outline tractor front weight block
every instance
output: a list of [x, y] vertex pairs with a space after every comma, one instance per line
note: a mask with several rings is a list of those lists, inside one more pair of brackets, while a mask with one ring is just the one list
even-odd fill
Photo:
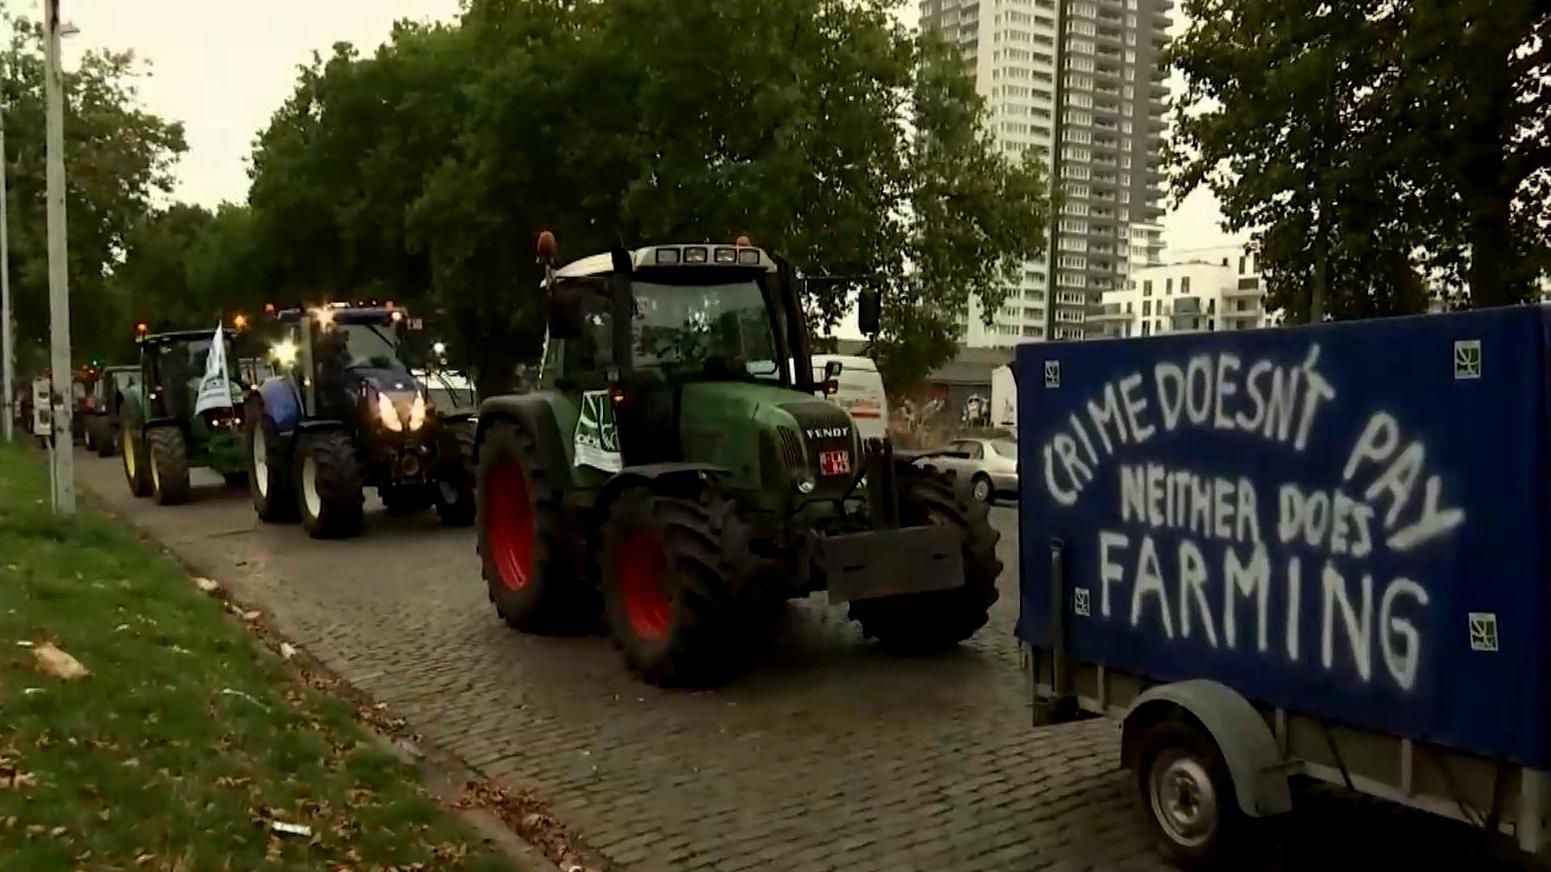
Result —
[[934, 525], [880, 530], [822, 537], [817, 544], [817, 562], [824, 572], [830, 601], [836, 604], [885, 597], [959, 588], [964, 584], [962, 531], [955, 526]]

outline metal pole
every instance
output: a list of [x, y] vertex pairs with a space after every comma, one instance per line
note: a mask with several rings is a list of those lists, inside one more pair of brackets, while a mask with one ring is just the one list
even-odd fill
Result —
[[72, 405], [70, 326], [67, 268], [65, 177], [63, 141], [63, 87], [60, 54], [60, 29], [59, 0], [44, 0], [47, 125], [47, 218], [51, 332], [51, 376], [53, 391], [59, 405], [53, 416], [54, 511], [59, 515], [73, 516], [75, 512], [75, 486], [73, 474]]
[[3, 433], [6, 441], [12, 441], [14, 437], [13, 429], [16, 410], [14, 388], [14, 358], [9, 269], [7, 164], [5, 142], [5, 114], [8, 107], [0, 101], [0, 368], [3, 372], [3, 384], [0, 388], [0, 402], [4, 411]]

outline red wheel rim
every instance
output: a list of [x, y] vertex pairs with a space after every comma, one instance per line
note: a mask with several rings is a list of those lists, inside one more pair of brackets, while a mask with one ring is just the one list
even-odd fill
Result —
[[535, 525], [528, 484], [525, 475], [516, 461], [505, 461], [494, 467], [481, 486], [485, 490], [486, 532], [492, 558], [504, 586], [512, 590], [523, 589], [532, 579], [534, 551]]
[[620, 598], [626, 617], [636, 634], [644, 639], [656, 641], [666, 637], [671, 618], [672, 602], [664, 591], [662, 583], [666, 568], [661, 540], [653, 531], [637, 530], [629, 533], [619, 547], [616, 557], [619, 564], [617, 574]]

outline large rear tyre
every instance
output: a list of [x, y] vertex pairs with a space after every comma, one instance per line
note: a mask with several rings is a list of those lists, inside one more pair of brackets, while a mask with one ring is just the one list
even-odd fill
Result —
[[648, 683], [663, 686], [707, 686], [725, 682], [739, 672], [746, 661], [748, 626], [738, 605], [751, 574], [747, 529], [731, 503], [706, 490], [694, 497], [668, 496], [639, 487], [625, 492], [611, 504], [604, 529], [602, 588], [609, 631], [630, 669]]
[[124, 480], [129, 486], [129, 492], [138, 497], [150, 497], [150, 458], [143, 435], [129, 420], [125, 420], [120, 426], [123, 434], [124, 456]]
[[1243, 868], [1242, 861], [1251, 821], [1240, 809], [1229, 769], [1214, 741], [1202, 729], [1189, 722], [1172, 718], [1150, 726], [1140, 739], [1135, 773], [1145, 817], [1157, 848], [1169, 862], [1184, 870], [1214, 870]]
[[97, 428], [96, 421], [96, 416], [92, 415], [87, 415], [83, 423], [83, 446], [86, 451], [95, 453], [96, 447]]
[[965, 579], [962, 587], [859, 601], [850, 604], [849, 616], [860, 623], [865, 636], [877, 639], [884, 647], [903, 653], [929, 653], [944, 650], [964, 641], [987, 622], [989, 609], [998, 600], [997, 579], [1003, 567], [995, 551], [1000, 535], [990, 523], [988, 506], [954, 487], [951, 479], [938, 472], [905, 467], [899, 470], [901, 524], [908, 526], [943, 524], [958, 526], [963, 532], [962, 560]]
[[303, 526], [313, 538], [324, 539], [349, 538], [358, 535], [362, 530], [364, 497], [362, 483], [353, 443], [345, 432], [335, 430], [304, 434], [298, 443], [294, 465], [293, 485]]
[[265, 412], [261, 403], [251, 402], [247, 410], [245, 432], [249, 491], [258, 519], [270, 523], [295, 521], [298, 517], [297, 501], [294, 493], [289, 460], [276, 424]]
[[152, 495], [152, 487], [149, 458], [140, 431], [136, 429], [130, 421], [126, 420], [121, 424], [122, 463], [127, 485], [132, 495], [136, 497], [148, 497]]
[[515, 423], [502, 421], [491, 424], [482, 439], [478, 458], [477, 515], [478, 547], [489, 595], [502, 619], [512, 628], [532, 633], [584, 632], [596, 627], [598, 610], [596, 589], [582, 572], [563, 508], [565, 469], [553, 469], [531, 435]]
[[153, 496], [159, 505], [175, 505], [188, 502], [190, 494], [189, 472], [186, 441], [181, 430], [175, 426], [159, 426], [149, 432], [146, 441], [148, 445]]
[[475, 421], [461, 420], [447, 424], [440, 445], [438, 477], [435, 506], [442, 525], [452, 527], [463, 527], [473, 524], [477, 515], [477, 502], [476, 489], [477, 473], [475, 452], [476, 426]]

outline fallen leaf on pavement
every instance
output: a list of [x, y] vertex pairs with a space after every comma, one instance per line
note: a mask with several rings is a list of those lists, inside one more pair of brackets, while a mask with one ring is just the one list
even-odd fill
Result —
[[212, 579], [204, 577], [196, 577], [193, 581], [199, 590], [205, 593], [214, 593], [220, 589], [220, 584]]
[[45, 643], [33, 649], [34, 658], [40, 671], [66, 681], [78, 679], [89, 675], [88, 671], [77, 659], [50, 643]]
[[289, 643], [281, 643], [279, 650], [283, 659], [288, 660], [292, 659], [297, 652], [297, 649]]
[[257, 620], [262, 616], [262, 612], [258, 610], [253, 610], [251, 611], [243, 612], [241, 616], [244, 621], [252, 622]]

